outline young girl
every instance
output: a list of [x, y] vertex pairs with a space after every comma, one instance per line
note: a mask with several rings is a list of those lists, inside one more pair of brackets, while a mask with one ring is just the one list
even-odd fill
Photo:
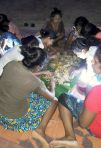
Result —
[[[11, 51], [13, 52], [8, 55], [8, 51], [2, 58], [6, 57], [5, 60], [7, 60], [3, 66], [5, 66], [2, 75], [0, 79], [1, 83], [0, 84], [0, 94], [1, 92], [0, 99], [5, 101], [4, 97], [5, 95], [6, 101], [2, 103], [6, 105], [0, 105], [0, 124], [5, 128], [11, 130], [18, 131], [22, 132], [21, 131], [25, 132], [29, 130], [33, 130], [37, 129], [36, 131], [45, 138], [45, 130], [48, 123], [48, 122], [52, 116], [57, 106], [57, 101], [53, 101], [56, 99], [54, 92], [54, 85], [52, 85], [52, 90], [50, 91], [46, 88], [43, 82], [37, 77], [33, 75], [33, 70], [37, 69], [37, 66], [42, 68], [44, 64], [45, 59], [47, 58], [47, 54], [43, 49], [39, 48], [26, 48], [28, 47], [21, 49], [14, 49]], [[40, 136], [36, 134], [34, 134], [38, 137], [35, 137], [41, 140], [45, 143], [45, 140]], [[18, 51], [17, 57], [12, 57], [14, 52], [14, 56], [17, 53], [13, 51]], [[22, 56], [20, 57], [21, 52]], [[22, 61], [23, 62], [18, 62], [18, 61]], [[11, 86], [12, 87], [7, 87], [7, 86]], [[18, 58], [19, 55], [19, 60]]]
[[69, 30], [67, 34], [66, 47], [65, 47], [68, 51], [68, 49], [71, 50], [71, 45], [72, 43], [76, 38], [83, 37], [82, 35], [82, 31], [83, 29], [86, 25], [87, 24], [90, 22], [87, 20], [88, 19], [83, 16], [80, 16], [78, 17], [74, 20], [72, 28], [71, 27], [70, 32]]
[[54, 8], [50, 15], [50, 19], [47, 23], [44, 28], [48, 30], [50, 30], [54, 32], [55, 32], [56, 36], [55, 40], [54, 38], [53, 46], [51, 47], [53, 47], [53, 51], [56, 50], [57, 52], [59, 52], [57, 51], [62, 52], [64, 48], [65, 35], [65, 31], [64, 26], [62, 19], [62, 14], [61, 10], [57, 9], [59, 8]]
[[[85, 87], [85, 92], [86, 91], [85, 93], [87, 93], [91, 87], [95, 86], [96, 85], [101, 84], [101, 74], [97, 74], [93, 71], [92, 62], [93, 59], [95, 54], [97, 51], [98, 46], [101, 44], [100, 41], [93, 38], [93, 42], [91, 42], [91, 39], [87, 39], [89, 40], [82, 38], [77, 38], [72, 45], [72, 48], [74, 52], [78, 57], [82, 59], [86, 59], [86, 62], [84, 63], [85, 65], [83, 68], [79, 69], [78, 70], [78, 85], [80, 85], [80, 89], [84, 89], [84, 88], [81, 87]], [[90, 46], [92, 45], [97, 45], [95, 46]], [[75, 75], [75, 71], [74, 74], [72, 75]], [[74, 91], [73, 93], [75, 94]]]
[[[85, 96], [82, 101], [81, 98], [81, 97], [86, 88], [84, 87], [83, 86], [80, 90], [80, 87], [77, 87], [78, 92], [81, 93], [80, 99], [77, 95], [76, 97], [74, 92], [72, 95], [70, 91], [70, 93], [65, 93], [60, 96], [58, 102], [59, 100], [59, 109], [61, 117], [65, 130], [65, 139], [63, 140], [55, 140], [50, 143], [51, 146], [56, 147], [62, 146], [66, 147], [67, 146], [71, 146], [78, 147], [78, 145], [75, 134], [73, 126], [73, 117], [75, 117], [77, 119], [78, 123], [82, 128], [86, 128], [93, 135], [97, 137], [101, 138], [101, 119], [100, 121], [101, 113], [101, 99], [100, 95], [101, 89], [101, 85], [98, 85], [98, 83], [101, 84], [101, 78], [98, 82], [97, 76], [101, 75], [101, 46], [99, 46], [94, 50], [93, 54], [92, 65], [93, 73], [96, 74], [90, 77], [92, 78], [88, 80], [88, 84], [90, 84], [90, 88], [89, 93], [87, 93], [86, 95], [87, 97], [86, 100], [85, 99]], [[83, 78], [85, 81], [85, 77], [87, 80], [87, 75], [85, 74]], [[92, 84], [92, 82], [95, 78], [96, 82]], [[91, 91], [91, 87], [96, 85], [98, 86], [94, 87]], [[91, 55], [89, 54], [88, 54], [89, 56]], [[87, 95], [88, 94], [88, 97]]]
[[32, 47], [40, 47], [42, 49], [46, 50], [49, 55], [51, 55], [51, 51], [49, 49], [53, 44], [53, 42], [56, 37], [56, 35], [53, 31], [45, 29], [41, 29], [40, 31], [40, 35], [38, 36], [36, 36], [32, 35], [25, 38], [22, 38], [21, 42], [22, 40], [22, 45]]

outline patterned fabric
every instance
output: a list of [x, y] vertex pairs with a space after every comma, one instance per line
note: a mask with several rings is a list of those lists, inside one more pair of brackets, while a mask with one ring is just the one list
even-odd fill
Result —
[[0, 124], [3, 125], [5, 129], [7, 129], [15, 131], [24, 132], [29, 130], [33, 130], [38, 127], [38, 126], [40, 123], [42, 119], [43, 114], [44, 115], [48, 108], [51, 104], [52, 103], [43, 97], [37, 94], [31, 93], [30, 97], [29, 108], [27, 114], [23, 117], [15, 119], [9, 119], [9, 118], [4, 116], [0, 114]]

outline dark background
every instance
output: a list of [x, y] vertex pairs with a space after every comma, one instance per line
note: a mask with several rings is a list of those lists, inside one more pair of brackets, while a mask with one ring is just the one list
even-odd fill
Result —
[[101, 26], [101, 0], [0, 0], [0, 13], [4, 13], [8, 15], [10, 19], [14, 22], [21, 28], [23, 28], [25, 22], [28, 22], [29, 24], [29, 28], [31, 23], [34, 23], [36, 28], [40, 28], [47, 18], [48, 18], [51, 11], [53, 7], [57, 7], [62, 10], [63, 14], [63, 18], [66, 29], [67, 28], [71, 26], [75, 18], [82, 15], [83, 16], [87, 17], [90, 21], [98, 26]]

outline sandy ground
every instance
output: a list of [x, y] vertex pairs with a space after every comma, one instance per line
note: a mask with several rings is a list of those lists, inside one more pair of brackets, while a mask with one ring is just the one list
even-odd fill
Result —
[[[75, 18], [82, 15], [83, 16], [87, 17], [89, 20], [99, 26], [101, 26], [101, 0], [19, 0], [21, 1], [15, 0], [0, 0], [0, 12], [3, 13], [7, 14], [20, 28], [31, 29], [37, 29], [41, 28], [42, 24], [44, 24], [45, 20], [47, 20], [51, 11], [53, 7], [57, 7], [61, 9], [63, 13], [63, 18], [65, 26], [65, 28], [67, 28], [71, 26]], [[28, 27], [24, 27], [24, 23], [26, 22], [30, 25]], [[36, 24], [34, 28], [30, 27], [31, 23], [32, 23]]]

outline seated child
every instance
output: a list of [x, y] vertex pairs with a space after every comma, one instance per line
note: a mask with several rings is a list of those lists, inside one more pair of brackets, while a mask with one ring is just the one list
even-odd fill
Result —
[[61, 10], [57, 9], [59, 8], [54, 8], [51, 13], [50, 15], [50, 19], [46, 24], [44, 28], [50, 31], [52, 31], [56, 34], [56, 38], [53, 40], [53, 44], [51, 48], [51, 50], [58, 52], [63, 52], [64, 48], [65, 38], [65, 33], [64, 24], [62, 20], [62, 14]]
[[[76, 97], [78, 96], [80, 100], [81, 96], [82, 96], [82, 99], [85, 99], [85, 97], [89, 91], [93, 86], [101, 84], [101, 74], [99, 74], [95, 73], [93, 69], [92, 62], [94, 60], [94, 56], [97, 54], [97, 50], [98, 46], [97, 48], [98, 45], [95, 46], [91, 46], [90, 49], [86, 39], [81, 38], [77, 38], [74, 42], [72, 47], [74, 48], [74, 52], [78, 57], [82, 59], [86, 59], [85, 67], [81, 68], [76, 71], [72, 72], [73, 73], [72, 78], [75, 77], [77, 77], [77, 84], [72, 88], [73, 89], [69, 92]], [[85, 41], [87, 42], [84, 42]]]
[[80, 16], [78, 17], [74, 20], [72, 28], [69, 30], [68, 30], [67, 34], [66, 47], [65, 46], [66, 50], [70, 49], [69, 50], [71, 49], [71, 45], [72, 43], [76, 38], [83, 37], [82, 35], [82, 31], [83, 29], [86, 25], [87, 24], [90, 22], [87, 20], [88, 19], [83, 16]]

